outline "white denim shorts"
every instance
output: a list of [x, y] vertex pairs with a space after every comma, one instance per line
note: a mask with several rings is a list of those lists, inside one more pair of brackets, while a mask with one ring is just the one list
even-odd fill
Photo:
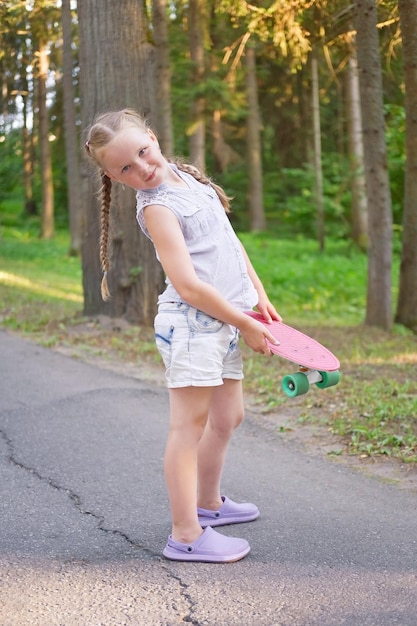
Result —
[[232, 379], [239, 380], [243, 379], [243, 368], [242, 357], [239, 345], [239, 333], [236, 328], [220, 321], [185, 303], [160, 303], [154, 323], [156, 344], [166, 368], [167, 387], [172, 388], [195, 386], [217, 386], [223, 384], [223, 379]]

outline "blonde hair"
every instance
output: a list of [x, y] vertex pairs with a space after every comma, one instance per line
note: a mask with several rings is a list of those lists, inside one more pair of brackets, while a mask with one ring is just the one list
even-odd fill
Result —
[[[111, 196], [112, 190], [112, 180], [106, 175], [99, 158], [100, 151], [125, 127], [135, 127], [147, 132], [149, 128], [146, 122], [136, 111], [127, 108], [122, 110], [101, 113], [95, 119], [87, 134], [85, 145], [85, 151], [87, 155], [99, 169], [99, 175], [101, 179], [101, 200], [100, 259], [103, 276], [101, 286], [101, 293], [103, 300], [109, 300], [110, 292], [108, 287], [107, 274], [110, 268], [108, 252]], [[203, 173], [193, 165], [187, 164], [178, 159], [168, 159], [169, 162], [173, 163], [181, 170], [191, 175], [202, 184], [210, 185], [216, 192], [226, 212], [230, 211], [230, 198], [221, 187], [214, 183]]]

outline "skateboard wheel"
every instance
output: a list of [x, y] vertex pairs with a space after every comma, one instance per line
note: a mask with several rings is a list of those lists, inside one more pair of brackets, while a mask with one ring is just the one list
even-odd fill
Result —
[[322, 378], [322, 381], [315, 383], [318, 388], [324, 389], [335, 385], [339, 383], [340, 378], [340, 374], [339, 369], [335, 371], [327, 372], [319, 372]]
[[304, 373], [299, 372], [292, 375], [288, 375], [283, 378], [282, 384], [282, 388], [285, 394], [289, 397], [295, 397], [307, 393], [309, 389], [309, 381], [307, 377]]

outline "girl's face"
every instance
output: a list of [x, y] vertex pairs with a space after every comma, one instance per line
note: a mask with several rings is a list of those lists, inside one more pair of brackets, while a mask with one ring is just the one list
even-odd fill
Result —
[[109, 178], [138, 190], [155, 188], [165, 182], [170, 182], [171, 177], [175, 175], [170, 168], [166, 160], [161, 153], [157, 139], [153, 132], [149, 130], [143, 130], [134, 126], [121, 129], [118, 133], [105, 148], [101, 149], [98, 155], [102, 167]]

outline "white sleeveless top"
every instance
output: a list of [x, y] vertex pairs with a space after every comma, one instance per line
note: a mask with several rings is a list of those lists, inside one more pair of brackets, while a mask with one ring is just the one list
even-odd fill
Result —
[[[252, 309], [258, 303], [258, 295], [248, 275], [245, 259], [238, 239], [216, 192], [211, 185], [202, 184], [191, 175], [178, 169], [176, 165], [169, 164], [187, 185], [187, 188], [163, 184], [154, 189], [137, 191], [137, 220], [144, 234], [151, 239], [144, 220], [143, 211], [146, 206], [158, 204], [165, 206], [173, 212], [178, 220], [197, 275], [200, 279], [216, 288], [225, 299], [238, 309], [243, 311]], [[158, 304], [165, 302], [181, 302], [182, 300], [167, 276], [165, 291], [159, 296]]]

